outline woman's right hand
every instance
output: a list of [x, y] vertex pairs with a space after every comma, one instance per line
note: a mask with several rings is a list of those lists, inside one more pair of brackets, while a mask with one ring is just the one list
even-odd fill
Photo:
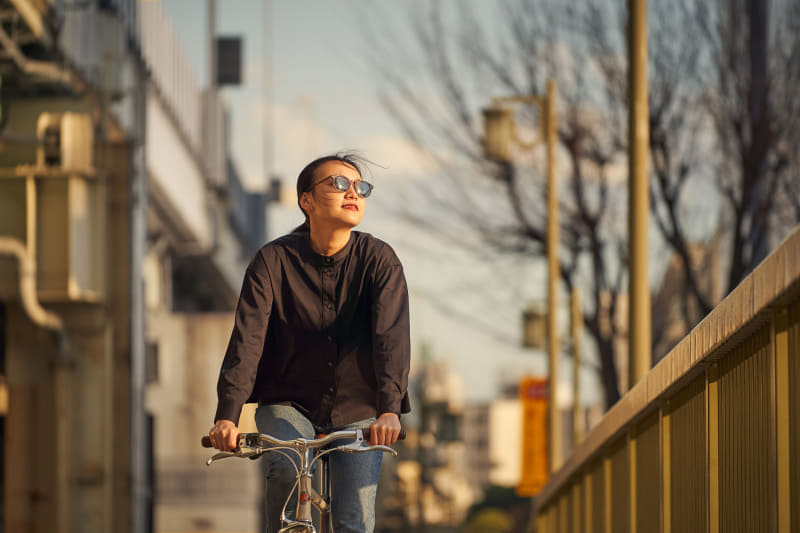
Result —
[[213, 447], [221, 451], [234, 451], [238, 446], [238, 439], [239, 431], [234, 421], [221, 419], [216, 422], [209, 432], [209, 437]]

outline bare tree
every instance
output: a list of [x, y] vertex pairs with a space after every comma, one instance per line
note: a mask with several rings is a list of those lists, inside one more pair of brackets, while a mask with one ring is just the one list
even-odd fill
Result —
[[[650, 71], [651, 191], [655, 222], [669, 247], [680, 260], [683, 282], [681, 303], [685, 333], [713, 308], [719, 298], [733, 289], [800, 220], [798, 205], [800, 159], [796, 147], [800, 138], [800, 32], [800, 3], [796, 0], [721, 0], [711, 4], [697, 0], [654, 4], [651, 14]], [[721, 214], [713, 228], [727, 244], [723, 247], [711, 244], [719, 235], [708, 234], [705, 249], [693, 248], [691, 217], [686, 215], [686, 196], [694, 183], [704, 179], [715, 187], [718, 198], [704, 198], [706, 205], [720, 204]], [[721, 291], [715, 291], [707, 278], [723, 274], [707, 270], [713, 254], [723, 254], [728, 273]]]
[[[408, 64], [391, 48], [379, 44], [397, 41], [384, 33], [372, 39], [373, 64], [386, 81], [383, 96], [386, 107], [411, 140], [439, 160], [443, 173], [441, 187], [425, 190], [425, 197], [411, 203], [438, 207], [423, 212], [445, 213], [448, 220], [420, 216], [421, 210], [404, 213], [407, 218], [431, 228], [451, 227], [451, 240], [466, 228], [479, 232], [485, 246], [501, 253], [546, 254], [545, 182], [539, 152], [521, 153], [517, 164], [496, 164], [483, 159], [480, 122], [475, 112], [497, 95], [538, 93], [549, 76], [555, 76], [560, 59], [556, 55], [564, 29], [549, 24], [557, 12], [554, 5], [504, 4], [508, 32], [493, 40], [474, 13], [460, 12], [455, 21], [446, 19], [440, 8], [433, 3], [429, 11], [413, 15], [414, 40], [420, 45], [419, 55]], [[593, 94], [591, 77], [600, 76], [598, 71], [586, 72], [574, 58], [565, 58], [572, 63], [568, 72], [559, 76], [559, 160], [568, 167], [561, 194], [562, 236], [561, 272], [567, 286], [590, 287], [590, 302], [584, 320], [597, 346], [606, 403], [611, 406], [620, 397], [613, 345], [619, 336], [619, 321], [615, 319], [625, 276], [620, 257], [625, 255], [624, 228], [624, 184], [614, 177], [615, 154], [624, 148], [625, 113], [604, 104], [605, 94]], [[536, 123], [535, 110], [521, 108], [517, 123], [532, 130]], [[415, 63], [420, 60], [428, 74], [423, 84]], [[602, 123], [616, 123], [618, 127], [599, 128]]]
[[[557, 79], [561, 233], [561, 272], [567, 287], [578, 286], [590, 293], [583, 320], [596, 345], [607, 407], [620, 398], [614, 345], [625, 332], [617, 319], [626, 286], [626, 187], [624, 181], [627, 144], [627, 77], [624, 4], [587, 2], [563, 6], [557, 2], [522, 0], [491, 5], [498, 13], [446, 12], [436, 3], [410, 16], [416, 51], [395, 47], [403, 38], [388, 36], [380, 24], [369, 25], [382, 31], [370, 37], [371, 65], [382, 76], [382, 97], [387, 109], [410, 139], [440, 162], [443, 173], [441, 185], [417, 199], [447, 215], [434, 221], [415, 210], [404, 216], [458, 240], [465, 227], [477, 231], [484, 246], [501, 253], [546, 254], [544, 165], [539, 151], [520, 152], [514, 164], [495, 164], [483, 158], [479, 109], [499, 95], [542, 94], [546, 78]], [[768, 62], [770, 80], [780, 80], [789, 115], [772, 114], [764, 127], [765, 114], [778, 90], [755, 75], [765, 59], [755, 50], [747, 67], [731, 59], [726, 67], [721, 59], [735, 55], [730, 49], [745, 19], [757, 50], [765, 17], [752, 0], [734, 23], [726, 5], [708, 6], [700, 0], [652, 3], [649, 23], [651, 163], [651, 199], [655, 226], [684, 269], [681, 305], [686, 309], [687, 330], [717, 303], [701, 279], [707, 260], [694, 260], [690, 248], [698, 233], [699, 222], [715, 199], [693, 210], [692, 197], [703, 184], [719, 190], [732, 219], [712, 220], [700, 237], [710, 239], [718, 222], [726, 222], [731, 233], [727, 291], [765, 254], [762, 244], [781, 226], [798, 223], [797, 156], [789, 147], [797, 147], [797, 102], [789, 102], [797, 83], [797, 0], [785, 0], [780, 7], [790, 15], [770, 18], [783, 24], [770, 49], [777, 59]], [[519, 109], [516, 124], [531, 131], [538, 120], [534, 109]], [[732, 96], [751, 102], [744, 112]], [[774, 200], [780, 190], [786, 191], [784, 200]], [[766, 126], [771, 136], [758, 135]]]
[[777, 226], [789, 210], [789, 224], [800, 222], [795, 207], [792, 220], [792, 203], [796, 206], [797, 195], [783, 199], [781, 189], [790, 191], [798, 187], [800, 108], [800, 5], [797, 0], [718, 0], [716, 15], [701, 18], [714, 67], [709, 109], [717, 134], [719, 160], [716, 165], [720, 191], [728, 204], [732, 236], [728, 287], [729, 291], [766, 256], [778, 237], [785, 235], [785, 227]]

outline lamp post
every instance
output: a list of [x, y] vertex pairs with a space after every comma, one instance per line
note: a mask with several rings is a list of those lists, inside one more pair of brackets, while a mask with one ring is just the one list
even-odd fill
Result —
[[559, 381], [559, 355], [560, 349], [556, 311], [558, 307], [559, 255], [559, 231], [558, 202], [555, 172], [556, 117], [555, 110], [556, 86], [554, 80], [547, 80], [547, 93], [544, 97], [537, 95], [524, 95], [494, 98], [492, 107], [484, 110], [484, 153], [487, 158], [507, 164], [512, 160], [514, 145], [524, 148], [532, 148], [536, 143], [525, 143], [517, 136], [512, 110], [508, 104], [519, 103], [538, 105], [544, 120], [540, 122], [540, 131], [546, 142], [547, 190], [547, 248], [548, 270], [548, 359], [549, 375], [548, 398], [548, 453], [549, 471], [552, 473], [560, 467], [562, 460], [562, 437], [561, 420], [556, 403], [556, 388]]

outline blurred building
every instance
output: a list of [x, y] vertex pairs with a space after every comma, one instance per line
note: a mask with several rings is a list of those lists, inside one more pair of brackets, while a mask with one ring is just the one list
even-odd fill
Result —
[[522, 407], [516, 393], [516, 384], [505, 384], [499, 392], [497, 398], [487, 403], [469, 405], [465, 407], [461, 430], [464, 439], [466, 460], [464, 467], [469, 479], [477, 494], [482, 495], [489, 486], [514, 487], [519, 483], [521, 472]]
[[[696, 301], [688, 297], [690, 289], [684, 266], [680, 256], [674, 252], [669, 259], [659, 287], [654, 293], [652, 298], [653, 336], [653, 359], [656, 363], [667, 354], [704, 316]], [[688, 259], [696, 276], [695, 282], [702, 294], [706, 295], [710, 304], [715, 307], [724, 297], [724, 279], [722, 264], [722, 235], [718, 231], [708, 243], [690, 243], [687, 247]]]
[[[266, 191], [253, 194], [245, 190], [227, 151], [227, 118], [214, 74], [204, 85], [196, 79], [158, 2], [108, 0], [68, 2], [60, 0], [0, 0], [0, 292], [0, 431], [2, 435], [2, 525], [4, 531], [104, 532], [187, 531], [242, 531], [258, 529], [258, 472], [241, 464], [206, 469], [203, 461], [209, 454], [197, 445], [212, 423], [216, 375], [231, 325], [233, 310], [246, 261], [263, 241]], [[215, 44], [212, 15], [206, 38]]]
[[[466, 460], [464, 470], [472, 487], [479, 494], [483, 494], [489, 486], [516, 488], [520, 482], [522, 471], [523, 408], [517, 393], [517, 384], [509, 382], [500, 387], [497, 398], [485, 404], [473, 404], [465, 406], [461, 424]], [[567, 384], [562, 382], [556, 397], [561, 408], [563, 453], [566, 458], [573, 448], [573, 424], [572, 405], [573, 399], [570, 388]], [[603, 414], [602, 404], [591, 404], [584, 407], [585, 419], [588, 428], [592, 427]]]
[[389, 465], [391, 470], [381, 474], [388, 480], [382, 487], [391, 489], [386, 496], [377, 526], [378, 531], [408, 531], [418, 528], [425, 531], [451, 530], [463, 523], [467, 511], [479, 494], [466, 473], [469, 468], [461, 422], [463, 414], [463, 398], [461, 381], [452, 371], [445, 360], [434, 360], [424, 354], [421, 366], [415, 373], [418, 379], [412, 384], [414, 413], [418, 417], [418, 424], [402, 447], [397, 461]]
[[490, 466], [488, 475], [490, 484], [505, 487], [514, 487], [519, 483], [521, 475], [522, 441], [522, 407], [519, 398], [498, 398], [489, 405], [489, 425], [488, 429], [489, 451], [489, 460]]
[[472, 487], [479, 493], [483, 492], [490, 482], [490, 470], [492, 465], [490, 457], [490, 430], [489, 426], [490, 414], [490, 406], [486, 404], [467, 404], [464, 408], [462, 423], [462, 433], [466, 447], [465, 454], [466, 458], [465, 473]]

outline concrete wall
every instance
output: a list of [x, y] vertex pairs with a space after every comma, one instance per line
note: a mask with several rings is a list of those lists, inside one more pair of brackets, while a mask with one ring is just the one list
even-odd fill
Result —
[[[148, 317], [149, 342], [158, 345], [158, 380], [148, 386], [147, 409], [155, 418], [154, 439], [156, 477], [155, 532], [193, 531], [240, 532], [259, 530], [262, 492], [260, 466], [258, 462], [230, 459], [207, 467], [204, 462], [214, 452], [200, 447], [200, 439], [211, 428], [216, 407], [216, 382], [233, 323], [233, 313], [193, 314], [175, 314], [164, 311], [151, 313]], [[251, 405], [240, 423], [240, 429], [253, 431]]]
[[[127, 531], [129, 527], [129, 386], [129, 321], [127, 199], [125, 149], [106, 146], [105, 186], [107, 190], [102, 206], [107, 219], [105, 244], [95, 243], [102, 252], [106, 270], [101, 302], [62, 301], [45, 303], [46, 308], [63, 319], [67, 341], [66, 351], [59, 351], [54, 333], [32, 323], [19, 304], [17, 267], [5, 262], [9, 274], [2, 282], [7, 314], [5, 355], [8, 398], [4, 448], [5, 477], [4, 530], [26, 532], [51, 531]], [[47, 225], [36, 229], [48, 232]]]

